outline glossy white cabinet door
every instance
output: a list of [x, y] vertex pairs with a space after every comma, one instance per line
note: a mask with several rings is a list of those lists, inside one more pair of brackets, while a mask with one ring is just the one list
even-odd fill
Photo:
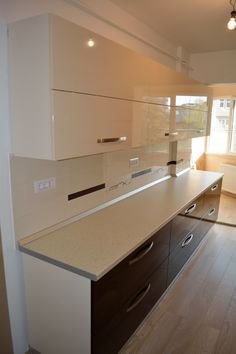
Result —
[[[54, 116], [53, 125], [55, 156], [56, 160], [106, 152], [120, 150], [131, 145], [131, 131], [133, 102], [96, 96], [65, 92], [53, 91], [53, 105], [54, 109], [53, 116]], [[101, 141], [103, 138], [104, 142]]]
[[[129, 99], [136, 99], [148, 102], [152, 102], [152, 97], [159, 96], [161, 91], [166, 91], [165, 87], [169, 85], [177, 87], [180, 85], [194, 86], [198, 84], [197, 82], [186, 75], [177, 72], [141, 54], [103, 37], [66, 20], [56, 16], [49, 16], [51, 32], [52, 80], [52, 87], [58, 89], [124, 98]], [[88, 42], [91, 37], [95, 44], [92, 48], [88, 46]], [[152, 95], [145, 95], [147, 91], [152, 91]]]

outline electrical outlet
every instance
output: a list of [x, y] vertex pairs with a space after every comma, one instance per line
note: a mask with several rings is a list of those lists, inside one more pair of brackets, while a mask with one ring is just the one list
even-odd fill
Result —
[[139, 164], [139, 157], [137, 157], [129, 159], [129, 164], [130, 168], [132, 166], [138, 166]]
[[45, 180], [34, 181], [34, 192], [37, 193], [48, 190], [53, 189], [56, 187], [56, 181], [55, 177], [51, 177], [53, 178], [43, 179]]

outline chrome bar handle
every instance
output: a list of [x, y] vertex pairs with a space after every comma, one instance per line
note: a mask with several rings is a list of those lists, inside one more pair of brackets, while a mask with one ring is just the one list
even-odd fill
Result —
[[182, 245], [182, 249], [183, 248], [188, 245], [190, 244], [193, 239], [194, 235], [193, 234], [189, 234], [191, 235], [188, 235], [184, 241], [183, 240], [181, 247]]
[[150, 282], [145, 288], [140, 291], [134, 300], [134, 302], [132, 302], [130, 306], [127, 308], [126, 312], [130, 312], [131, 311], [138, 306], [138, 305], [144, 298], [148, 293], [151, 287], [151, 286]]
[[176, 136], [180, 133], [176, 132], [167, 132], [166, 131], [165, 136]]
[[218, 189], [218, 184], [216, 184], [211, 187], [211, 191], [216, 191], [214, 190]]
[[104, 143], [121, 143], [126, 141], [127, 139], [127, 137], [126, 136], [122, 136], [122, 137], [106, 138], [97, 138], [97, 143], [103, 144]]
[[184, 214], [187, 215], [191, 213], [196, 209], [197, 205], [197, 203], [195, 203], [193, 204], [185, 210]]
[[208, 215], [209, 216], [213, 215], [216, 211], [216, 208], [212, 208], [212, 210], [211, 208], [209, 212]]
[[129, 261], [129, 265], [133, 265], [135, 263], [139, 261], [148, 253], [149, 253], [152, 248], [154, 244], [153, 240], [150, 244], [139, 252], [138, 253], [134, 258]]

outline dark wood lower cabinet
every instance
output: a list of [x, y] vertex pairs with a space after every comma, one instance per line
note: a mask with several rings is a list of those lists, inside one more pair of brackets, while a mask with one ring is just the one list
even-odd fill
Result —
[[197, 225], [194, 229], [187, 233], [187, 234], [178, 245], [175, 249], [169, 256], [168, 277], [168, 286], [180, 271], [184, 265], [191, 256], [203, 238], [206, 233], [209, 229], [208, 227], [211, 223], [207, 222], [199, 221]]
[[92, 332], [96, 333], [100, 328], [105, 326], [116, 314], [133, 295], [135, 293], [139, 290], [151, 275], [168, 257], [169, 253], [170, 233], [171, 225], [168, 223], [141, 246], [126, 258], [97, 282], [92, 282], [91, 302], [92, 318]]
[[217, 219], [219, 207], [222, 180], [219, 180], [218, 182], [209, 187], [207, 191], [192, 203], [198, 205], [197, 214], [185, 215], [183, 211], [172, 220], [171, 242], [169, 259], [168, 274], [168, 285], [170, 284], [193, 253], [201, 241]]
[[167, 277], [168, 261], [166, 260], [143, 284], [118, 311], [110, 320], [107, 324], [97, 330], [97, 332], [92, 334], [92, 354], [116, 354], [139, 325], [166, 289], [167, 285]]
[[205, 192], [184, 208], [171, 222], [166, 225], [112, 270], [97, 282], [92, 282], [91, 305], [91, 314], [92, 354], [114, 354], [118, 352], [142, 321], [166, 289], [176, 276], [193, 253], [205, 235], [213, 224], [217, 217], [219, 204], [221, 181], [218, 181]]

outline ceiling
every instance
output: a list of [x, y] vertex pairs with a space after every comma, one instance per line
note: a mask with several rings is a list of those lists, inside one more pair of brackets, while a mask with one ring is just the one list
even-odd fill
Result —
[[184, 47], [191, 53], [196, 53], [213, 51], [230, 50], [236, 49], [236, 30], [230, 32], [226, 26], [229, 19], [232, 8], [228, 0], [148, 0], [110, 0], [115, 4], [147, 25], [171, 42]]

